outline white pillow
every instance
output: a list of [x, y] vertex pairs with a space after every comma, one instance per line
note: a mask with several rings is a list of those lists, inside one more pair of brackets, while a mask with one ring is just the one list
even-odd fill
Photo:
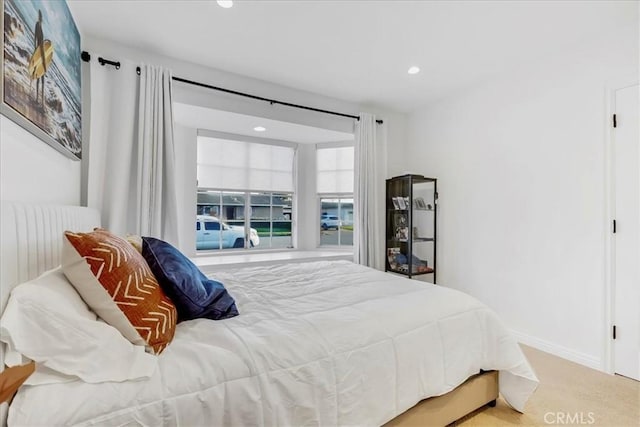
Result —
[[7, 306], [0, 320], [0, 340], [8, 344], [6, 362], [8, 366], [24, 363], [25, 358], [36, 361], [36, 372], [24, 383], [32, 385], [65, 382], [79, 378], [88, 383], [131, 380], [151, 377], [157, 365], [157, 357], [145, 352], [145, 347], [133, 345], [114, 328], [100, 320], [87, 306], [65, 276], [60, 267], [45, 273], [36, 279], [19, 285], [12, 290]]

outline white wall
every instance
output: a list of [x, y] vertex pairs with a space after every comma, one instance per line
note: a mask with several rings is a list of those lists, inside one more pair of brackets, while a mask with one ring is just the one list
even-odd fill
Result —
[[194, 222], [197, 214], [197, 194], [196, 190], [197, 182], [197, 170], [195, 162], [197, 158], [197, 130], [176, 124], [174, 126], [174, 141], [176, 149], [176, 169], [177, 181], [176, 188], [181, 189], [178, 193], [178, 220], [179, 226], [183, 228], [180, 233], [182, 249], [188, 257], [195, 255], [196, 251], [195, 247], [196, 243], [195, 224]]
[[[235, 74], [128, 47], [105, 40], [86, 37], [83, 40], [83, 49], [90, 52], [94, 61], [100, 56], [114, 60], [126, 59], [150, 63], [171, 68], [176, 76], [274, 99], [357, 115], [361, 111], [373, 113], [385, 121], [385, 131], [388, 142], [379, 146], [383, 166], [377, 181], [379, 188], [384, 192], [384, 179], [389, 177], [388, 166], [400, 171], [403, 160], [401, 147], [406, 135], [406, 114], [389, 111], [370, 105], [360, 105]], [[354, 122], [353, 120], [260, 102], [179, 83], [175, 83], [174, 101], [228, 111], [345, 132], [353, 132]], [[184, 236], [194, 235], [192, 222], [186, 219], [195, 217], [196, 207], [196, 190], [195, 185], [196, 163], [196, 129], [177, 125], [175, 129], [176, 154], [181, 192], [179, 202], [182, 207]], [[310, 235], [299, 236], [300, 248], [310, 249], [312, 240]], [[190, 256], [194, 254], [195, 241], [187, 241], [181, 249]], [[310, 201], [299, 203], [307, 210]], [[309, 222], [310, 216], [306, 215], [300, 220]], [[384, 233], [382, 220], [379, 232]], [[216, 130], [213, 123], [211, 130]]]
[[[374, 106], [367, 111], [371, 111], [385, 118], [385, 127], [383, 128], [385, 133], [386, 147], [380, 147], [382, 156], [384, 159], [384, 169], [386, 172], [384, 178], [388, 178], [406, 173], [408, 164], [407, 152], [408, 124], [408, 115], [404, 114], [385, 111], [378, 111]], [[382, 195], [384, 199], [384, 188]]]
[[68, 158], [3, 115], [0, 115], [0, 200], [57, 204], [80, 205], [80, 162]]
[[297, 225], [295, 239], [295, 247], [302, 250], [311, 250], [317, 248], [319, 241], [319, 227], [320, 215], [317, 205], [317, 192], [316, 155], [316, 144], [306, 144], [299, 146], [296, 152], [297, 169], [296, 173], [297, 187], [297, 198], [294, 213], [294, 219]]
[[606, 88], [638, 79], [638, 33], [635, 27], [594, 43], [582, 45], [561, 56], [536, 61], [503, 77], [414, 113], [409, 117], [408, 168], [414, 172], [437, 177], [439, 190], [438, 283], [471, 293], [495, 309], [509, 328], [515, 330], [523, 341], [590, 366], [602, 367], [604, 347], [605, 243], [609, 223], [605, 213], [606, 195], [605, 176], [608, 123]]

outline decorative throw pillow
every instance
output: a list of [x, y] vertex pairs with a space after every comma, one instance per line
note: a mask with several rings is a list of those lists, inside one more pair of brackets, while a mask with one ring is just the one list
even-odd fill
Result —
[[142, 237], [138, 235], [133, 235], [129, 234], [124, 238], [140, 253], [142, 253]]
[[64, 273], [84, 300], [103, 320], [117, 329], [133, 344], [144, 345], [147, 350], [159, 355], [173, 338], [177, 319], [175, 306], [164, 293], [143, 257], [125, 240], [102, 229], [96, 229], [90, 233], [75, 233], [67, 231], [63, 240], [62, 267]]
[[177, 249], [168, 243], [158, 239], [143, 236], [143, 245], [142, 254], [164, 291], [172, 300], [176, 306], [178, 313], [179, 321], [201, 318], [217, 320], [233, 317], [239, 315], [234, 299], [227, 291], [222, 283], [209, 279], [183, 254]]

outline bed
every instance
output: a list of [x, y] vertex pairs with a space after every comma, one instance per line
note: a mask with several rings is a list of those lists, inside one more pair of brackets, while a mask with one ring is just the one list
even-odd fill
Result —
[[[519, 347], [494, 313], [476, 299], [455, 290], [390, 275], [345, 261], [320, 261], [307, 263], [274, 265], [214, 273], [236, 299], [240, 316], [220, 321], [200, 319], [179, 323], [172, 343], [157, 358], [157, 367], [150, 378], [144, 380], [91, 384], [78, 380], [46, 385], [22, 386], [8, 409], [8, 425], [262, 425], [371, 425], [446, 424], [497, 398], [497, 380], [504, 400], [520, 412], [537, 385], [537, 379]], [[1, 301], [3, 310], [11, 288], [59, 264], [59, 243], [63, 229], [87, 230], [99, 224], [97, 211], [76, 207], [55, 207], [2, 203], [2, 264]]]

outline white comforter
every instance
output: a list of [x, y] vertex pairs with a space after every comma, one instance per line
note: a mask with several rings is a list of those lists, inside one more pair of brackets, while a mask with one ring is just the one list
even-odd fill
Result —
[[503, 397], [520, 412], [538, 382], [517, 344], [493, 312], [474, 298], [454, 290], [405, 279], [342, 261], [250, 268], [215, 274], [215, 278], [222, 281], [236, 299], [241, 316], [222, 321], [198, 320], [180, 323], [174, 341], [158, 358], [158, 370], [149, 380], [120, 383], [89, 384], [78, 381], [60, 384], [23, 387], [14, 400], [9, 410], [9, 425], [149, 425], [222, 426], [381, 425], [408, 409], [422, 399], [448, 392], [481, 370], [500, 370], [500, 386]]

